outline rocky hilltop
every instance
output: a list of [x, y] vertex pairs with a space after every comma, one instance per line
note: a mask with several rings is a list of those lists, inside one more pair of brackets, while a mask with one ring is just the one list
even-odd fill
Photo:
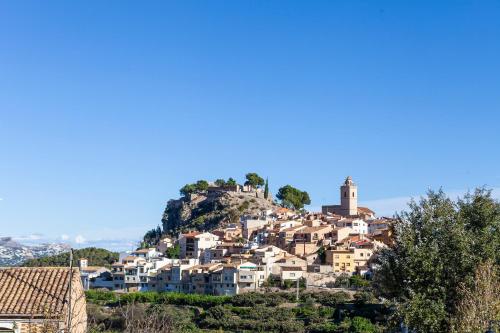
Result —
[[19, 265], [29, 259], [35, 259], [58, 254], [69, 251], [70, 246], [65, 244], [43, 244], [32, 246], [23, 245], [15, 241], [10, 237], [2, 237], [0, 240], [0, 266], [14, 266]]
[[262, 210], [271, 209], [278, 207], [273, 201], [264, 198], [256, 192], [214, 191], [215, 192], [202, 193], [189, 195], [176, 200], [169, 200], [163, 215], [162, 222], [164, 232], [173, 235], [190, 230], [209, 231], [222, 227], [230, 223], [237, 223], [241, 215], [255, 215], [260, 214]]

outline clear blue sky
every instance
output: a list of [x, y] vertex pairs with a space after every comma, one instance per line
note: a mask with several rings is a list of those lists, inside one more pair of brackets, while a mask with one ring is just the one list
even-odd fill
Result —
[[253, 170], [269, 178], [272, 190], [288, 183], [310, 192], [314, 207], [338, 201], [338, 186], [348, 174], [358, 183], [361, 201], [374, 202], [422, 194], [429, 188], [443, 188], [448, 191], [461, 191], [481, 185], [500, 187], [500, 1], [154, 1], [153, 2], [99, 1], [0, 1], [0, 236], [27, 236], [84, 241], [112, 244], [139, 239], [144, 231], [159, 224], [166, 200], [177, 196], [181, 185], [202, 178], [234, 177], [241, 181], [245, 173]]

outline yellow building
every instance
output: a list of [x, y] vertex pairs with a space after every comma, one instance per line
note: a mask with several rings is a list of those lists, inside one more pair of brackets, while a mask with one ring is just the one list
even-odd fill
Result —
[[354, 250], [336, 249], [338, 250], [326, 250], [326, 263], [332, 266], [334, 273], [353, 273], [355, 270], [355, 263], [354, 259], [355, 257]]

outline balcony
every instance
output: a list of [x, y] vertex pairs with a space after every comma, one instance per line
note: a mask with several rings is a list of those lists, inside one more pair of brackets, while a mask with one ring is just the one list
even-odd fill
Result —
[[125, 283], [139, 283], [139, 277], [137, 276], [125, 276], [125, 280], [124, 278]]
[[248, 275], [240, 275], [239, 278], [239, 282], [243, 282], [250, 283], [255, 281], [255, 277], [254, 275], [250, 275], [246, 274]]

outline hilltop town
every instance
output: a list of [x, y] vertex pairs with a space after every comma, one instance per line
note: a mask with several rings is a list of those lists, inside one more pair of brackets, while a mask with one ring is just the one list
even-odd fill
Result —
[[[163, 233], [154, 245], [138, 249], [114, 263], [110, 269], [92, 266], [85, 258], [80, 259], [79, 264], [85, 289], [102, 288], [123, 292], [142, 291], [172, 291], [216, 295], [231, 295], [300, 283], [311, 288], [323, 288], [334, 285], [337, 277], [355, 274], [366, 278], [372, 274], [373, 262], [378, 250], [392, 244], [392, 218], [378, 217], [370, 208], [358, 206], [358, 187], [350, 176], [339, 187], [340, 203], [335, 205], [324, 205], [321, 212], [309, 212], [275, 204], [269, 195], [259, 186], [231, 184], [207, 184], [201, 191], [185, 193], [185, 197], [168, 203], [164, 220], [164, 228], [169, 234]], [[174, 207], [178, 207], [176, 216], [185, 215], [174, 222]], [[216, 207], [210, 211], [199, 207]], [[231, 214], [233, 210], [240, 214]]]

